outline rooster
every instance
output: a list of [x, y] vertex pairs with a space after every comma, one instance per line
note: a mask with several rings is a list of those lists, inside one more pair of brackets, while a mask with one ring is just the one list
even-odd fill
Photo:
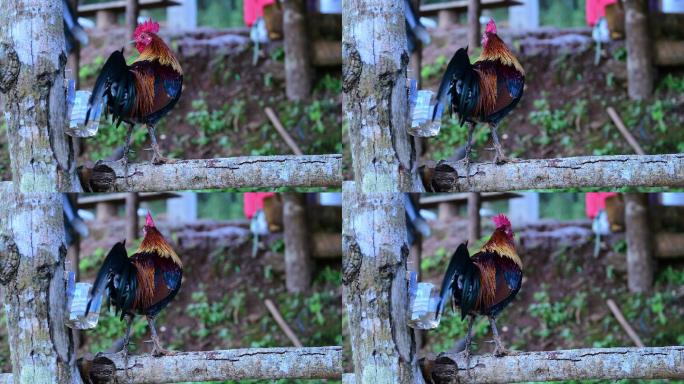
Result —
[[123, 163], [127, 167], [131, 135], [135, 124], [144, 124], [147, 128], [152, 144], [153, 155], [152, 164], [161, 164], [170, 161], [161, 155], [155, 133], [155, 124], [175, 106], [181, 96], [183, 77], [182, 68], [171, 50], [157, 34], [159, 30], [159, 24], [149, 19], [135, 28], [132, 42], [140, 54], [131, 65], [127, 65], [122, 49], [111, 54], [99, 74], [89, 100], [85, 123], [87, 124], [93, 107], [101, 102], [106, 103], [108, 113], [112, 114], [118, 127], [123, 120], [128, 126], [124, 147]]
[[148, 212], [143, 230], [144, 238], [137, 251], [129, 258], [127, 254], [124, 241], [116, 243], [107, 256], [97, 275], [93, 288], [93, 294], [88, 304], [87, 313], [94, 298], [102, 295], [107, 288], [110, 302], [121, 316], [127, 323], [122, 352], [127, 357], [131, 326], [135, 315], [142, 315], [146, 316], [151, 333], [153, 345], [153, 356], [171, 354], [161, 346], [156, 330], [154, 320], [156, 315], [172, 301], [180, 289], [182, 277], [182, 263], [178, 256], [156, 227], [152, 217]]
[[515, 108], [523, 94], [525, 73], [520, 63], [497, 34], [497, 29], [494, 19], [489, 20], [482, 41], [482, 51], [475, 63], [471, 64], [467, 53], [468, 48], [462, 48], [457, 51], [449, 63], [439, 87], [433, 120], [438, 116], [438, 112], [443, 110], [445, 102], [449, 99], [450, 110], [458, 113], [461, 126], [464, 122], [468, 125], [468, 135], [464, 162], [468, 165], [472, 142], [472, 137], [476, 122], [483, 122], [489, 124], [496, 153], [493, 163], [503, 163], [507, 161], [498, 137], [497, 128], [500, 121]]
[[441, 314], [449, 297], [453, 292], [453, 304], [461, 308], [461, 320], [469, 316], [468, 329], [465, 344], [465, 357], [469, 359], [469, 348], [471, 341], [471, 333], [474, 320], [477, 315], [488, 316], [496, 346], [494, 354], [500, 356], [508, 353], [501, 342], [495, 322], [496, 317], [516, 296], [521, 286], [522, 278], [522, 262], [515, 249], [514, 236], [510, 222], [507, 217], [502, 214], [492, 217], [496, 228], [488, 242], [476, 253], [470, 258], [467, 247], [467, 243], [462, 243], [457, 249], [451, 259], [442, 283], [440, 293], [440, 300], [436, 315]]

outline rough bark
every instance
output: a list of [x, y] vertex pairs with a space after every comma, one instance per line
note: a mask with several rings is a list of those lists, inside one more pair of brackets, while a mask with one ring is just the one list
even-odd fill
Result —
[[510, 356], [496, 357], [489, 355], [476, 355], [471, 357], [470, 366], [470, 377], [466, 373], [465, 359], [461, 355], [451, 354], [441, 355], [434, 361], [427, 362], [435, 364], [431, 368], [431, 375], [437, 384], [458, 382], [483, 383], [539, 382], [546, 381], [600, 379], [610, 380], [625, 379], [665, 379], [684, 378], [684, 346], [672, 347], [640, 348], [605, 348], [531, 352], [520, 352]]
[[356, 383], [422, 383], [416, 360], [416, 351], [411, 330], [406, 324], [408, 300], [406, 276], [406, 264], [409, 252], [405, 219], [404, 197], [397, 193], [382, 193], [368, 194], [358, 193], [352, 182], [345, 182], [343, 188], [343, 286]]
[[442, 162], [436, 166], [431, 183], [435, 191], [449, 191], [456, 192], [467, 191], [476, 192], [526, 190], [560, 188], [581, 188], [585, 187], [606, 188], [639, 187], [684, 187], [684, 154], [642, 156], [632, 155], [573, 157], [567, 158], [519, 160], [501, 165], [486, 163], [471, 164], [468, 178], [464, 164], [451, 162]]
[[481, 7], [480, 0], [468, 0], [468, 10], [467, 14], [468, 22], [467, 39], [470, 53], [471, 52], [480, 46], [481, 36], [480, 29], [480, 21]]
[[288, 292], [292, 293], [305, 292], [309, 289], [311, 282], [311, 261], [309, 245], [309, 240], [312, 238], [308, 235], [307, 228], [304, 195], [296, 193], [287, 193], [283, 195], [283, 212], [285, 256], [286, 285]]
[[628, 92], [631, 99], [636, 100], [642, 100], [650, 97], [653, 91], [654, 85], [654, 70], [652, 62], [653, 58], [651, 50], [652, 45], [649, 35], [648, 20], [647, 13], [647, 0], [624, 0], [625, 12], [626, 45], [627, 49]]
[[257, 187], [341, 187], [341, 155], [334, 155], [286, 156], [261, 156], [192, 160], [180, 160], [172, 164], [154, 165], [147, 163], [129, 164], [127, 185], [124, 176], [124, 168], [119, 162], [100, 162], [92, 168], [82, 168], [79, 173], [85, 189], [98, 192], [133, 191], [138, 192], [234, 188]]
[[404, 3], [400, 1], [368, 0], [347, 0], [343, 8], [343, 108], [349, 128], [350, 146], [353, 163], [354, 179], [360, 192], [388, 192], [395, 191], [418, 192], [423, 191], [417, 173], [413, 139], [407, 134], [408, 110], [406, 69], [409, 59], [406, 49]]
[[648, 203], [646, 194], [634, 193], [628, 193], [624, 195], [625, 203], [625, 235], [627, 242], [627, 255], [628, 287], [631, 292], [647, 292], [652, 288], [654, 271], [653, 264], [653, 254], [652, 241], [648, 216]]
[[481, 201], [481, 197], [479, 193], [470, 193], [468, 197], [467, 209], [468, 219], [468, 239], [471, 244], [475, 244], [481, 236], [481, 219], [480, 215]]
[[15, 193], [13, 183], [2, 183], [0, 191], [5, 200], [0, 209], [0, 282], [3, 286], [3, 299], [14, 384], [81, 383], [75, 364], [75, 353], [69, 330], [64, 326], [65, 298], [64, 265], [66, 254], [61, 194], [52, 193], [33, 193], [29, 194]]
[[303, 100], [308, 98], [311, 91], [312, 73], [312, 69], [310, 61], [306, 21], [305, 4], [303, 0], [285, 0], [282, 2], [283, 8], [283, 28], [284, 38], [285, 60], [286, 92], [288, 99], [295, 101]]
[[60, 190], [80, 191], [76, 174], [71, 142], [64, 133], [66, 105], [65, 101], [64, 72], [65, 62], [63, 24], [60, 18], [62, 14], [62, 0], [7, 0], [0, 9], [0, 92], [4, 94], [2, 109], [5, 113], [12, 175], [16, 192], [52, 192]]
[[126, 383], [131, 384], [144, 383], [194, 382], [251, 379], [294, 379], [298, 378], [317, 379], [340, 379], [342, 375], [341, 356], [343, 347], [337, 346], [325, 347], [297, 348], [261, 348], [226, 350], [191, 352], [182, 352], [171, 356], [155, 357], [148, 355], [130, 355], [128, 363], [128, 376], [126, 378], [123, 359], [120, 354], [105, 354], [90, 360], [80, 360], [79, 364], [84, 378], [88, 377], [95, 383]]

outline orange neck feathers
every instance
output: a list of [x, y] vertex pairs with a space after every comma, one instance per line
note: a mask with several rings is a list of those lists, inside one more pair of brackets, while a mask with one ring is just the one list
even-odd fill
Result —
[[146, 226], [146, 234], [137, 251], [137, 253], [157, 253], [160, 257], [171, 258], [174, 263], [181, 267], [182, 267], [182, 263], [179, 257], [171, 247], [165, 240], [162, 234], [154, 227]]
[[502, 64], [512, 66], [524, 76], [525, 74], [524, 70], [522, 66], [503, 41], [495, 34], [487, 34], [485, 44], [483, 45], [483, 49], [479, 57], [476, 61], [483, 61], [490, 60], [492, 61], [499, 60]]
[[523, 266], [520, 258], [516, 251], [514, 242], [506, 234], [503, 229], [497, 228], [492, 235], [489, 240], [481, 249], [482, 252], [491, 252], [496, 253], [502, 257], [506, 257], [513, 261], [521, 270]]
[[177, 72], [182, 75], [183, 74], [182, 69], [178, 61], [170, 49], [162, 39], [156, 35], [152, 33], [152, 40], [143, 50], [134, 62], [145, 61], [153, 61], [157, 60], [160, 64], [170, 66]]

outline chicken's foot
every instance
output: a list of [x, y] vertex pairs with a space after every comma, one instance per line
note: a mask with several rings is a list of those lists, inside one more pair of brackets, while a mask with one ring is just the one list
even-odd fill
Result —
[[133, 316], [129, 315], [123, 315], [126, 322], [126, 331], [123, 342], [123, 345], [121, 349], [117, 354], [121, 354], [124, 361], [124, 372], [126, 377], [128, 377], [128, 358], [129, 352], [128, 348], [130, 341], [130, 336], [131, 328], [133, 320]]
[[154, 317], [147, 316], [148, 325], [149, 325], [152, 337], [153, 347], [152, 355], [156, 357], [172, 355], [176, 353], [166, 349], [162, 347], [157, 334], [155, 325], [154, 321]]
[[155, 128], [153, 125], [147, 125], [148, 132], [152, 143], [153, 156], [151, 162], [155, 165], [166, 164], [175, 162], [175, 160], [164, 157], [159, 150], [159, 146], [157, 142]]
[[504, 347], [499, 335], [498, 330], [495, 323], [495, 316], [489, 316], [489, 320], [491, 328], [493, 333], [494, 339], [496, 346], [494, 351], [494, 355], [498, 357], [506, 356], [512, 353]]

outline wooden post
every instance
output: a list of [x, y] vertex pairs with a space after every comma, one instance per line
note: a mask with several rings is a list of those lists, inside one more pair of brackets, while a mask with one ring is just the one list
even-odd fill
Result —
[[139, 207], [139, 194], [135, 192], [131, 192], [126, 194], [126, 234], [127, 244], [132, 245], [139, 236], [139, 231], [138, 216], [137, 212]]
[[109, 202], [100, 202], [96, 204], [96, 221], [103, 222], [117, 216], [117, 208], [115, 203]]
[[438, 205], [438, 220], [443, 222], [452, 218], [458, 216], [458, 206], [452, 202], [440, 202]]
[[625, 12], [626, 43], [627, 51], [628, 89], [630, 98], [634, 100], [642, 100], [650, 97], [654, 88], [654, 70], [652, 62], [652, 44], [649, 36], [648, 19], [647, 15], [648, 11], [646, 0], [624, 0]]
[[438, 10], [437, 16], [438, 14], [438, 27], [443, 29], [454, 25], [458, 24], [458, 13], [448, 9]]
[[311, 261], [309, 245], [310, 236], [308, 236], [306, 221], [304, 194], [296, 193], [285, 193], [283, 196], [283, 213], [285, 253], [286, 285], [289, 293], [305, 292], [309, 289], [311, 282]]
[[468, 203], [467, 207], [468, 223], [468, 240], [470, 245], [474, 245], [481, 237], [481, 219], [480, 215], [481, 201], [481, 197], [479, 193], [475, 192], [468, 193]]
[[343, 289], [347, 311], [353, 364], [356, 384], [373, 383], [423, 384], [423, 379], [418, 368], [415, 346], [410, 329], [407, 325], [408, 296], [406, 274], [406, 264], [409, 252], [405, 219], [404, 195], [397, 193], [378, 193], [372, 194], [358, 193], [353, 182], [345, 182], [343, 188]]
[[134, 32], [137, 26], [137, 21], [139, 14], [139, 5], [138, 0], [127, 0], [126, 7], [126, 12], [125, 16], [126, 20], [126, 25], [128, 32], [127, 38], [132, 38]]
[[348, 124], [354, 175], [358, 190], [365, 193], [387, 191], [420, 192], [424, 190], [418, 174], [413, 139], [407, 134], [408, 110], [406, 66], [409, 60], [406, 50], [406, 39], [404, 5], [403, 1], [367, 0], [348, 0], [343, 8], [343, 108]]
[[646, 292], [650, 290], [653, 284], [653, 272], [654, 274], [651, 235], [648, 217], [648, 208], [647, 195], [640, 193], [627, 193], [625, 196], [625, 217], [626, 231], [625, 236], [627, 240], [627, 256], [628, 284], [630, 292]]
[[468, 29], [467, 38], [469, 49], [469, 53], [472, 53], [476, 48], [480, 46], [481, 39], [480, 26], [480, 19], [481, 9], [480, 0], [468, 0]]
[[310, 95], [312, 84], [312, 70], [309, 53], [309, 47], [306, 24], [306, 19], [305, 4], [303, 0], [283, 0], [283, 25], [284, 39], [285, 59], [286, 93], [289, 100], [297, 101], [307, 99]]

